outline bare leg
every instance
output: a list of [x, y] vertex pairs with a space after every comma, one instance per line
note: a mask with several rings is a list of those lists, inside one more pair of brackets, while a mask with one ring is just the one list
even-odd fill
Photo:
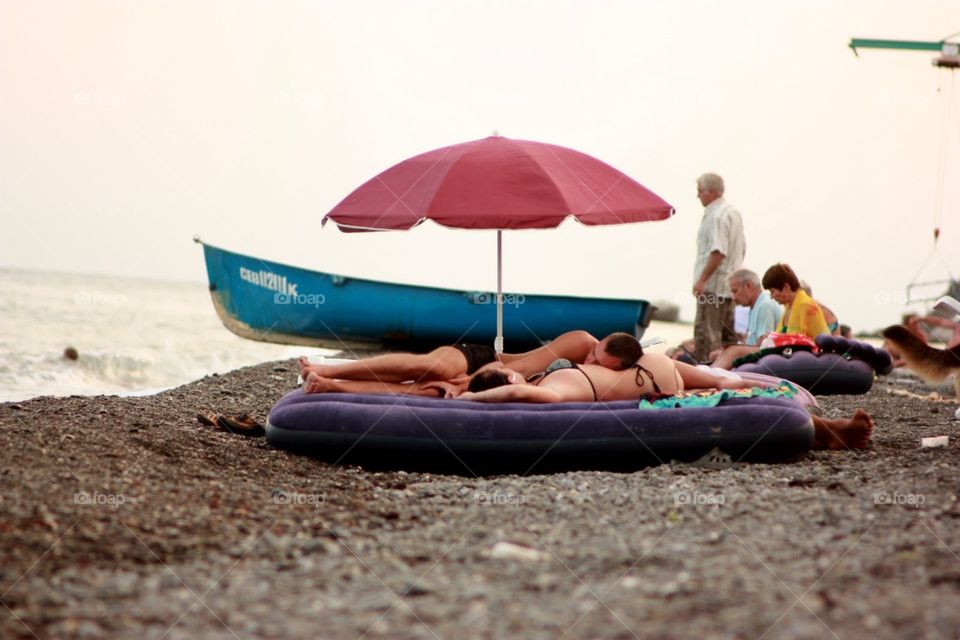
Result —
[[311, 373], [315, 373], [322, 377], [346, 380], [391, 382], [401, 382], [411, 380], [447, 380], [466, 373], [467, 363], [464, 354], [454, 347], [444, 346], [426, 354], [388, 354], [342, 364], [326, 365], [312, 365], [305, 357], [298, 361], [304, 380]]
[[862, 449], [866, 447], [874, 426], [872, 419], [863, 409], [857, 409], [852, 418], [829, 420], [816, 416], [812, 416], [815, 428], [815, 437], [814, 448], [835, 450], [850, 449]]
[[360, 381], [336, 380], [320, 376], [314, 372], [310, 372], [306, 378], [303, 387], [305, 393], [323, 393], [327, 392], [350, 393], [397, 394], [408, 394], [432, 397], [442, 397], [442, 393], [435, 389], [423, 389], [415, 384], [392, 383], [376, 381]]
[[728, 370], [732, 368], [734, 360], [743, 356], [757, 351], [758, 347], [743, 345], [732, 345], [725, 348], [720, 356], [711, 366]]

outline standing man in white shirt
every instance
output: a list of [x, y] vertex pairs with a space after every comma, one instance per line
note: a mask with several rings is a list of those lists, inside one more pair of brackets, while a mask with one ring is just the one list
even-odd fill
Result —
[[717, 174], [706, 173], [697, 179], [697, 195], [705, 209], [698, 233], [693, 292], [697, 299], [697, 309], [694, 327], [695, 353], [698, 360], [705, 361], [709, 358], [710, 353], [724, 342], [738, 342], [734, 327], [734, 303], [729, 284], [729, 276], [741, 267], [745, 252], [745, 241], [740, 213], [722, 198], [725, 190], [723, 179]]

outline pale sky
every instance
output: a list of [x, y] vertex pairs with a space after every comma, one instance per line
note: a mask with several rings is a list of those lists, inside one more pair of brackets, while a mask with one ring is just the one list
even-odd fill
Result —
[[[960, 30], [960, 3], [953, 1], [495, 2], [152, 2], [131, 0], [46, 2], [0, 1], [0, 267], [120, 274], [205, 282], [202, 254], [192, 235], [222, 247], [304, 267], [350, 275], [479, 290], [495, 288], [495, 234], [422, 227], [411, 232], [347, 235], [319, 225], [323, 214], [368, 178], [411, 155], [493, 133], [573, 147], [619, 168], [675, 205], [678, 215], [666, 222], [592, 229], [570, 222], [558, 230], [510, 232], [505, 236], [505, 290], [675, 300], [691, 310], [695, 238], [702, 209], [695, 196], [695, 177], [714, 170], [727, 180], [727, 199], [743, 213], [747, 242], [746, 265], [761, 273], [777, 260], [790, 263], [820, 299], [856, 328], [874, 328], [898, 321], [905, 287], [930, 251], [938, 207], [938, 171], [944, 171], [940, 246], [955, 275], [960, 274], [960, 100], [949, 72], [931, 67], [931, 52], [849, 51], [850, 37], [938, 40]], [[933, 261], [920, 279], [944, 279], [946, 268]]]

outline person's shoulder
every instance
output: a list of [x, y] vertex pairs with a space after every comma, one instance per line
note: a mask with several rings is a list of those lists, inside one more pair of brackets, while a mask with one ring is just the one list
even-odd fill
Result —
[[647, 366], [650, 364], [661, 364], [674, 363], [674, 360], [662, 353], [658, 352], [645, 352], [638, 362], [640, 364]]

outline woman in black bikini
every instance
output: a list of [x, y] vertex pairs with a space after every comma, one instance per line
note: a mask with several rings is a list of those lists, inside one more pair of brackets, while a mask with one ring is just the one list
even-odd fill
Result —
[[[537, 403], [636, 400], [653, 393], [673, 394], [688, 388], [703, 388], [732, 389], [752, 387], [758, 384], [737, 378], [720, 377], [681, 362], [674, 361], [662, 354], [650, 354], [645, 356], [633, 368], [623, 371], [614, 371], [593, 365], [576, 365], [567, 361], [558, 361], [534, 381], [525, 380], [519, 373], [504, 368], [480, 373], [473, 380], [470, 391], [460, 395], [460, 399], [484, 402], [530, 402]], [[818, 416], [811, 416], [815, 429], [814, 449], [861, 449], [866, 447], [874, 426], [871, 416], [858, 408], [852, 418], [828, 420]], [[666, 362], [674, 364], [675, 368], [671, 370]]]
[[567, 360], [556, 360], [544, 373], [532, 377], [528, 380], [518, 373], [507, 368], [483, 372], [474, 377], [468, 392], [460, 395], [460, 399], [488, 402], [576, 402], [630, 400], [653, 394], [673, 394], [688, 388], [715, 388], [722, 389], [747, 388], [757, 384], [737, 378], [720, 377], [688, 365], [674, 361], [661, 353], [644, 354], [634, 366], [623, 371], [615, 371], [594, 365], [577, 365]]

